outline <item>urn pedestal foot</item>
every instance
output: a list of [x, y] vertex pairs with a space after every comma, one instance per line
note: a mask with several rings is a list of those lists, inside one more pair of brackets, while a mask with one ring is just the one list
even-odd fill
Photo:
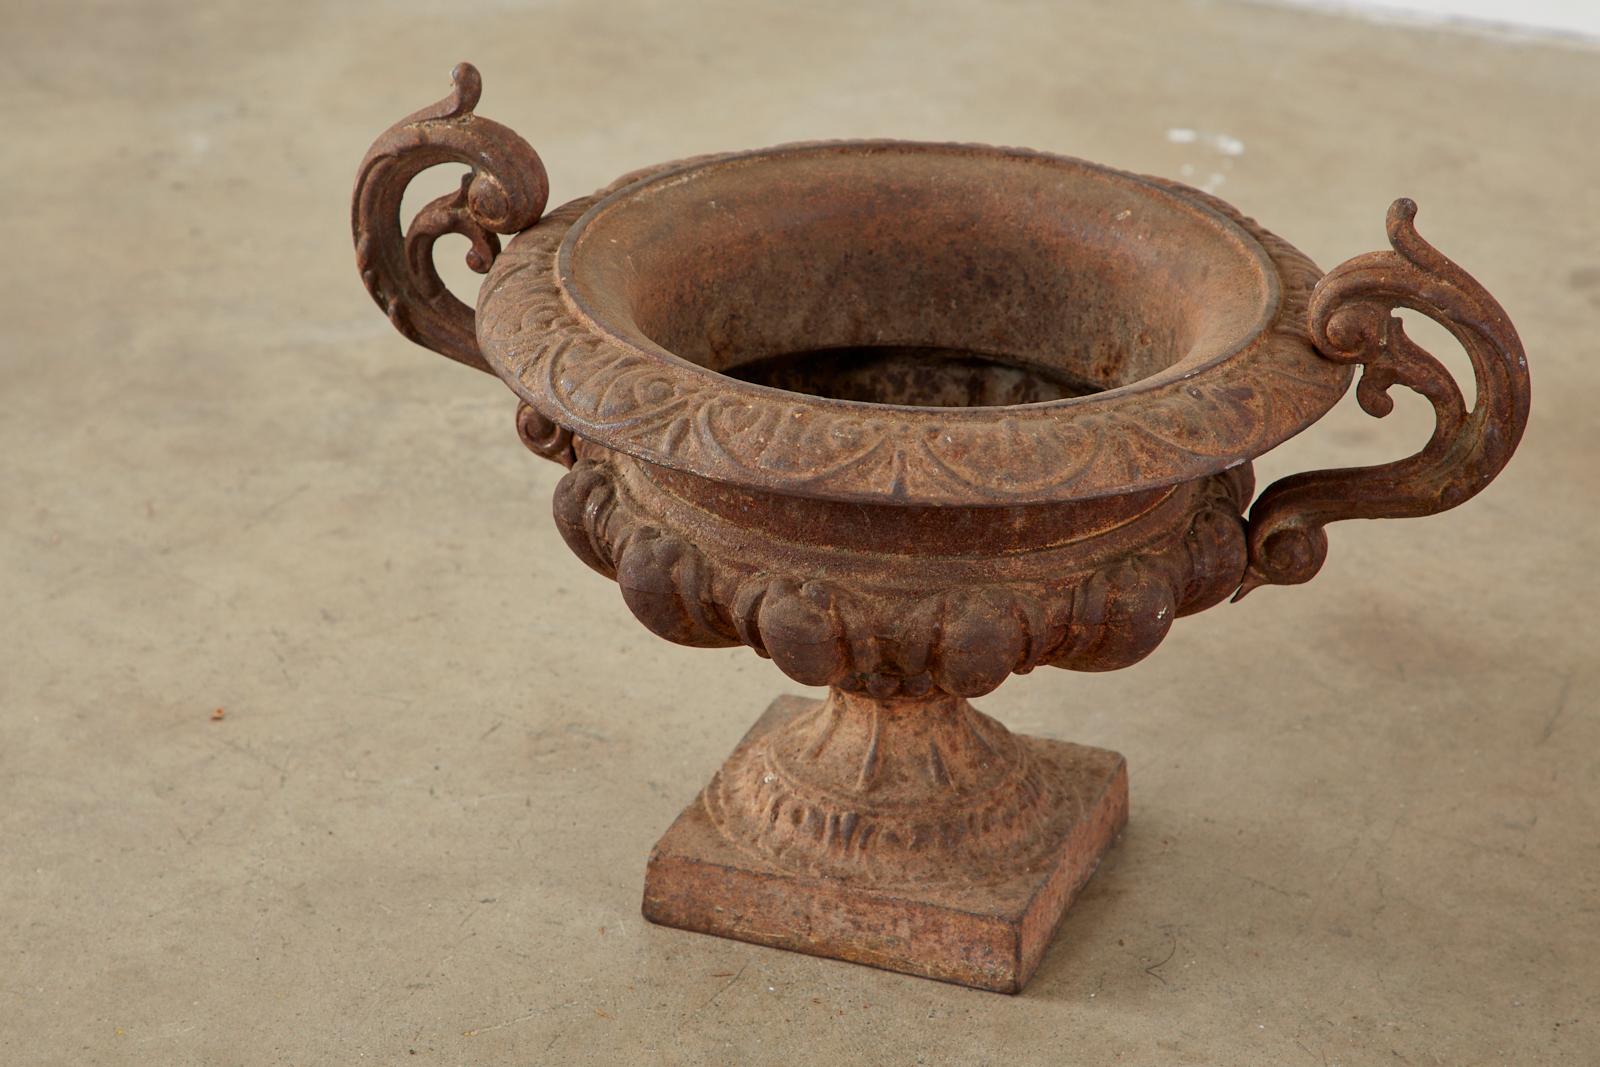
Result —
[[1016, 736], [960, 698], [940, 696], [920, 701], [882, 701], [834, 690], [825, 702], [787, 695], [774, 701], [701, 794], [656, 844], [648, 864], [642, 913], [655, 923], [1006, 993], [1019, 992], [1038, 965], [1069, 905], [1127, 822], [1126, 762], [1115, 752], [1059, 741]]

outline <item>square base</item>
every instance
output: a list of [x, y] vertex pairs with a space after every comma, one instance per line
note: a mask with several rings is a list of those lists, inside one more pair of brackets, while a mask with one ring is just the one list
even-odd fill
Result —
[[[1044, 860], [1005, 881], [981, 885], [948, 884], [877, 889], [783, 870], [737, 847], [717, 830], [699, 797], [685, 809], [653, 849], [646, 875], [642, 914], [654, 923], [1001, 992], [1018, 993], [1039, 963], [1072, 899], [1091, 875], [1126, 823], [1128, 808], [1126, 761], [1117, 753], [1065, 742], [1018, 736], [1039, 758], [1073, 767], [1077, 813]], [[816, 706], [810, 699], [786, 695], [774, 701], [740, 743], [741, 750], [791, 717]]]

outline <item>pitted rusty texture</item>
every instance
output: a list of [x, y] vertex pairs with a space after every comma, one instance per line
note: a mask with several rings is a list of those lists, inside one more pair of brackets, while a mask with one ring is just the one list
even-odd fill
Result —
[[[1291, 245], [1216, 198], [1176, 183], [1030, 150], [885, 141], [813, 143], [697, 158], [640, 170], [544, 215], [547, 182], [538, 154], [509, 129], [474, 115], [482, 81], [463, 63], [452, 96], [403, 120], [376, 141], [358, 173], [352, 218], [359, 270], [371, 293], [401, 333], [453, 359], [500, 375], [517, 396], [516, 433], [531, 451], [571, 468], [555, 492], [555, 521], [573, 552], [619, 585], [625, 605], [654, 633], [685, 646], [749, 646], [798, 682], [830, 688], [823, 702], [780, 698], [658, 845], [647, 873], [645, 915], [659, 922], [985, 988], [1018, 992], [1127, 815], [1127, 771], [1116, 753], [1014, 735], [967, 702], [1040, 665], [1095, 671], [1126, 667], [1154, 651], [1175, 621], [1266, 584], [1304, 583], [1326, 562], [1326, 525], [1339, 519], [1421, 516], [1456, 506], [1483, 489], [1509, 461], [1529, 416], [1527, 359], [1504, 311], [1474, 279], [1417, 235], [1410, 200], [1390, 207], [1387, 250], [1356, 257], [1325, 275]], [[1384, 465], [1292, 475], [1254, 495], [1251, 460], [1318, 421], [1361, 369], [1361, 407], [1382, 417], [1397, 383], [1430, 400], [1436, 431], [1418, 454]], [[1396, 308], [1426, 313], [1460, 340], [1477, 375], [1474, 407], [1441, 364], [1403, 334]], [[487, 275], [475, 311], [447, 292], [432, 264], [433, 241], [446, 232], [470, 238], [469, 266]], [[408, 181], [443, 160], [470, 166], [459, 192], [431, 203], [403, 230], [398, 209]]]

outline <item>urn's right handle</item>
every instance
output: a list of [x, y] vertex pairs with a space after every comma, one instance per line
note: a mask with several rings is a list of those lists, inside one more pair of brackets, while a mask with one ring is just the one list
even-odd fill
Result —
[[[1393, 249], [1357, 256], [1334, 269], [1318, 282], [1309, 304], [1309, 334], [1324, 358], [1364, 366], [1356, 395], [1363, 410], [1377, 418], [1388, 414], [1394, 404], [1387, 391], [1398, 382], [1429, 399], [1437, 416], [1433, 435], [1421, 451], [1402, 460], [1377, 466], [1316, 471], [1289, 476], [1271, 485], [1255, 501], [1248, 520], [1248, 564], [1235, 601], [1261, 584], [1293, 584], [1307, 581], [1318, 572], [1327, 555], [1326, 523], [1342, 519], [1422, 516], [1452, 508], [1476, 494], [1503, 469], [1521, 438], [1529, 413], [1529, 380], [1524, 350], [1503, 309], [1475, 279], [1425, 241], [1414, 228], [1415, 202], [1400, 198], [1388, 209], [1387, 232]], [[1424, 313], [1450, 331], [1471, 358], [1477, 385], [1476, 403], [1469, 412], [1454, 378], [1433, 356], [1409, 340], [1393, 312], [1402, 306]]]

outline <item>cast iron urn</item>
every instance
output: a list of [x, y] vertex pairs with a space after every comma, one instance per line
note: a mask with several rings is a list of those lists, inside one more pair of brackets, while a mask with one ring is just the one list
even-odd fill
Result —
[[[644, 916], [659, 923], [996, 990], [1021, 990], [1067, 908], [1127, 819], [1125, 761], [1105, 749], [1015, 735], [967, 702], [1040, 665], [1095, 671], [1127, 667], [1153, 651], [1175, 620], [1267, 584], [1304, 583], [1323, 565], [1332, 520], [1426, 515], [1459, 505], [1492, 481], [1516, 448], [1529, 412], [1528, 372], [1517, 334], [1492, 296], [1418, 235], [1409, 199], [1388, 209], [1388, 250], [1358, 256], [1329, 272], [1222, 201], [1178, 183], [1019, 148], [881, 141], [810, 143], [664, 163], [546, 213], [547, 175], [536, 152], [510, 129], [475, 115], [480, 75], [462, 63], [451, 96], [388, 129], [361, 162], [352, 212], [358, 267], [371, 295], [403, 335], [464, 364], [499, 375], [519, 398], [515, 426], [528, 449], [570, 468], [555, 492], [554, 521], [576, 555], [618, 584], [627, 607], [657, 635], [687, 646], [747, 645], [800, 684], [828, 687], [825, 699], [777, 698], [654, 849], [645, 875]], [[1316, 422], [1346, 391], [1358, 366], [1360, 406], [1382, 417], [1397, 383], [1432, 402], [1437, 426], [1421, 452], [1382, 466], [1295, 474], [1255, 495], [1251, 460]], [[1396, 308], [1432, 317], [1462, 344], [1477, 374], [1473, 408], [1440, 362], [1406, 338]], [[446, 291], [431, 261], [435, 239], [450, 232], [470, 239], [469, 266], [485, 275], [475, 312]], [[428, 204], [402, 229], [401, 195], [418, 172], [447, 161], [469, 166], [459, 191]]]

